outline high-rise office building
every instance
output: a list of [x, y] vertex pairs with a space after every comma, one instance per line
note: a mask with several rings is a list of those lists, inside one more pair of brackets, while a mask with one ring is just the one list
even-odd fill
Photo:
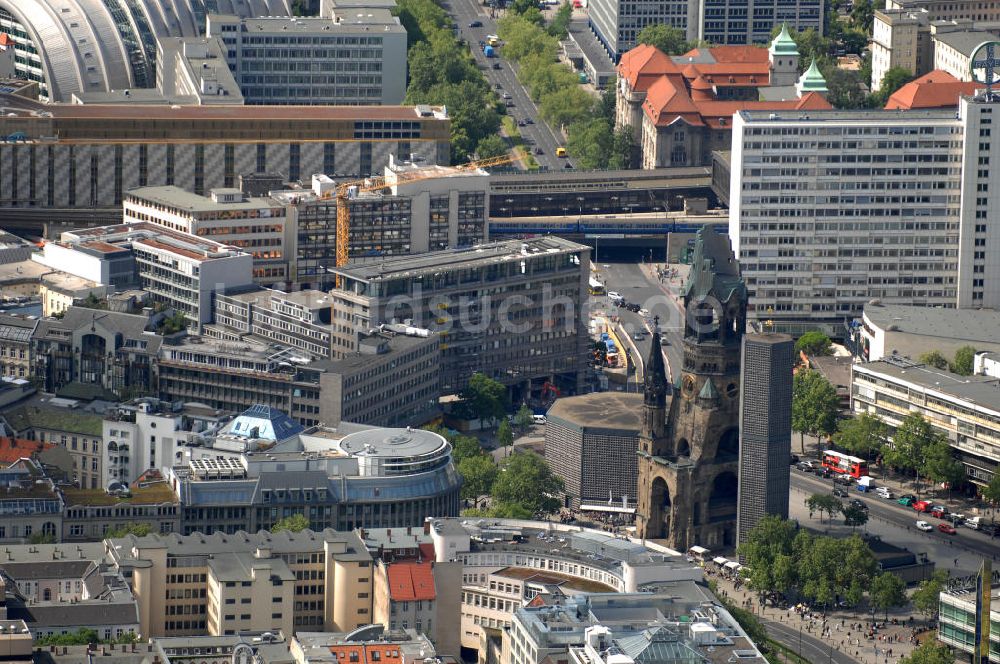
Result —
[[789, 464], [791, 437], [792, 370], [795, 355], [793, 338], [784, 334], [754, 334], [744, 336], [742, 345], [740, 397], [740, 447], [737, 523], [738, 542], [743, 542], [764, 515], [772, 514], [787, 518], [789, 494]]

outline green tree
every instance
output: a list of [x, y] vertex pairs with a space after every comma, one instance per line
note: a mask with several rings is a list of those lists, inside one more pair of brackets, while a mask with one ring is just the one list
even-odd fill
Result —
[[465, 458], [457, 464], [457, 469], [463, 480], [461, 495], [463, 499], [476, 501], [479, 497], [490, 494], [498, 473], [498, 469], [492, 458], [484, 453], [474, 456]]
[[557, 127], [568, 126], [575, 122], [582, 120], [593, 112], [594, 100], [586, 91], [578, 86], [556, 90], [540, 97], [540, 112], [545, 119]]
[[856, 535], [843, 539], [828, 537], [814, 537], [802, 530], [796, 538], [795, 551], [797, 558], [801, 592], [803, 596], [824, 607], [831, 605], [838, 595], [852, 605], [859, 602], [865, 588], [869, 587], [877, 569], [875, 558], [868, 546]]
[[506, 142], [500, 135], [490, 135], [482, 138], [478, 143], [476, 147], [476, 156], [480, 159], [485, 159], [502, 156], [508, 153], [508, 147]]
[[87, 294], [87, 296], [74, 304], [77, 306], [92, 309], [104, 310], [108, 308], [107, 301], [106, 299], [98, 297], [92, 291]]
[[911, 412], [903, 421], [894, 434], [892, 442], [887, 444], [883, 447], [882, 454], [884, 462], [891, 467], [906, 471], [921, 471], [925, 451], [929, 446], [942, 438], [941, 434], [918, 412]]
[[828, 102], [837, 109], [856, 109], [865, 108], [871, 105], [871, 101], [866, 93], [867, 86], [870, 79], [870, 70], [867, 75], [860, 71], [852, 71], [840, 69], [833, 61], [822, 61], [818, 66], [826, 81], [828, 92], [826, 96]]
[[578, 167], [586, 169], [606, 168], [612, 151], [613, 135], [607, 122], [601, 118], [596, 118], [575, 123], [569, 127], [569, 139], [566, 146], [568, 151], [577, 161]]
[[796, 352], [803, 352], [809, 356], [823, 356], [831, 354], [831, 340], [827, 335], [817, 330], [813, 330], [807, 332], [800, 336], [795, 345]]
[[951, 370], [955, 373], [965, 376], [972, 375], [974, 368], [974, 360], [976, 352], [974, 347], [966, 345], [956, 350], [954, 362], [951, 366]]
[[137, 537], [142, 537], [151, 533], [151, 524], [143, 522], [134, 522], [119, 526], [113, 529], [108, 530], [104, 535], [105, 539], [121, 538], [131, 534]]
[[818, 372], [810, 370], [796, 372], [793, 379], [792, 428], [800, 433], [800, 451], [804, 453], [804, 434], [817, 435], [828, 435], [836, 431], [836, 423], [839, 406], [839, 401], [835, 388]]
[[60, 645], [88, 645], [101, 643], [100, 637], [96, 630], [85, 628], [79, 628], [74, 632], [67, 634], [54, 634], [35, 639], [35, 645], [41, 646]]
[[538, 4], [537, 0], [513, 0], [509, 6], [509, 10], [517, 14], [523, 14], [532, 9], [538, 9]]
[[762, 599], [768, 592], [775, 591], [787, 596], [793, 591], [797, 584], [797, 570], [794, 561], [794, 544], [798, 527], [792, 522], [773, 515], [767, 515], [748, 533], [746, 541], [738, 546], [738, 554], [743, 557], [750, 572], [747, 582], [749, 588], [755, 591]]
[[559, 497], [564, 488], [562, 479], [554, 475], [541, 457], [531, 451], [512, 455], [504, 460], [499, 474], [493, 486], [492, 496], [496, 504], [520, 505], [532, 515], [539, 513], [549, 514], [558, 510], [561, 504]]
[[461, 434], [457, 434], [449, 439], [452, 445], [452, 457], [456, 463], [461, 463], [462, 460], [482, 455], [483, 451], [478, 439], [476, 437]]
[[533, 412], [526, 404], [522, 404], [515, 415], [514, 420], [515, 427], [522, 432], [531, 427], [533, 423]]
[[612, 169], [627, 169], [632, 168], [633, 136], [633, 131], [631, 125], [625, 125], [615, 130], [612, 139], [611, 154], [608, 161], [608, 167]]
[[308, 528], [310, 524], [308, 519], [303, 513], [298, 513], [280, 519], [271, 527], [271, 532], [274, 533], [285, 531], [292, 532], [299, 532]]
[[864, 526], [869, 520], [869, 515], [868, 511], [856, 505], [850, 504], [842, 508], [842, 513], [844, 517], [844, 524], [853, 528], [860, 526]]
[[930, 578], [922, 581], [912, 595], [911, 600], [916, 609], [930, 620], [936, 619], [938, 613], [940, 601], [940, 593], [944, 589], [949, 574], [943, 570], [937, 569]]
[[899, 664], [954, 664], [955, 660], [955, 655], [949, 647], [933, 639], [927, 639], [909, 655], [901, 659]]
[[870, 34], [872, 30], [873, 24], [874, 8], [872, 0], [855, 0], [851, 12], [851, 21], [856, 28], [866, 34]]
[[988, 501], [995, 504], [1000, 503], [1000, 474], [995, 472], [987, 486], [981, 488], [980, 492], [983, 498]]
[[950, 490], [965, 478], [965, 466], [955, 458], [950, 445], [944, 437], [939, 435], [924, 448], [920, 473], [936, 484], [947, 484]]
[[498, 429], [497, 438], [499, 444], [503, 449], [514, 445], [514, 437], [510, 422], [505, 417], [501, 422]]
[[874, 578], [870, 592], [872, 606], [876, 609], [884, 611], [885, 619], [888, 620], [888, 611], [892, 608], [905, 606], [908, 602], [905, 583], [897, 576], [890, 572], [883, 572]]
[[556, 12], [551, 22], [547, 28], [547, 32], [553, 37], [561, 40], [566, 38], [573, 11], [572, 5], [568, 2], [563, 2]]
[[920, 363], [941, 370], [946, 370], [948, 367], [948, 361], [939, 351], [935, 350], [921, 354], [918, 359]]
[[600, 117], [604, 118], [610, 126], [614, 126], [617, 112], [616, 107], [617, 103], [616, 94], [617, 87], [616, 80], [613, 76], [608, 82], [601, 94], [597, 110]]
[[890, 96], [904, 85], [913, 80], [914, 76], [910, 71], [902, 67], [894, 66], [885, 72], [880, 86], [877, 92], [873, 93], [874, 102], [873, 105], [879, 107], [884, 106]]
[[161, 320], [158, 325], [158, 330], [161, 334], [166, 335], [173, 334], [181, 331], [187, 329], [188, 321], [184, 313], [181, 311], [175, 311]]
[[492, 506], [487, 515], [494, 518], [519, 519], [533, 519], [536, 513], [528, 507], [518, 503], [513, 503], [497, 502]]
[[507, 409], [508, 397], [506, 387], [501, 383], [479, 372], [472, 375], [465, 389], [461, 390], [461, 397], [476, 417], [484, 421], [497, 419], [504, 416]]
[[838, 424], [838, 430], [833, 437], [834, 443], [851, 454], [870, 459], [881, 450], [886, 440], [888, 429], [881, 419], [871, 413], [864, 413], [859, 416], [841, 420]]
[[691, 46], [686, 39], [685, 32], [681, 29], [668, 24], [661, 23], [659, 24], [651, 24], [641, 29], [637, 36], [637, 43], [650, 45], [655, 47], [666, 55], [680, 55], [690, 50]]
[[810, 496], [804, 501], [810, 513], [810, 518], [813, 512], [819, 512], [822, 518], [823, 513], [827, 514], [828, 518], [832, 518], [834, 514], [838, 514], [842, 512], [843, 508], [842, 502], [834, 495], [817, 493]]

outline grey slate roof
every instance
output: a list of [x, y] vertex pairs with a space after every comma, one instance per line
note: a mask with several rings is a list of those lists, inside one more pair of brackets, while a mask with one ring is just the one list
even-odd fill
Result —
[[10, 577], [17, 581], [31, 581], [43, 579], [64, 579], [69, 578], [82, 579], [92, 567], [97, 567], [91, 560], [84, 559], [78, 560], [53, 560], [49, 559], [36, 562], [10, 562], [0, 563], [0, 568], [7, 572]]
[[993, 309], [968, 309], [936, 308], [888, 304], [869, 304], [864, 307], [864, 316], [875, 325], [883, 330], [935, 337], [951, 340], [962, 340], [995, 344], [1000, 343], [1000, 311]]

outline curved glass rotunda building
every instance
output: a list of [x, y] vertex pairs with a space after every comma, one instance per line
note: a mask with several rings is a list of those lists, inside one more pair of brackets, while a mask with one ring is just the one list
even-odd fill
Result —
[[69, 101], [74, 93], [99, 92], [132, 88], [155, 87], [157, 37], [193, 37], [204, 33], [206, 14], [216, 13], [248, 18], [266, 16], [290, 16], [288, 0], [0, 0], [0, 30], [14, 40], [16, 76], [38, 82], [42, 100]]

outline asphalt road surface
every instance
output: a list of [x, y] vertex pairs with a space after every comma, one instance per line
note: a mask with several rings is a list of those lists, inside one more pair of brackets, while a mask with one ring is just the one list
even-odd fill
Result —
[[[517, 81], [512, 63], [500, 57], [486, 58], [479, 46], [479, 41], [485, 41], [486, 35], [497, 34], [496, 21], [489, 16], [490, 9], [477, 0], [448, 0], [441, 5], [455, 20], [461, 37], [465, 39], [477, 64], [483, 71], [490, 85], [499, 95], [505, 92], [510, 95], [513, 106], [506, 111], [515, 121], [529, 117], [534, 123], [519, 129], [528, 149], [533, 150], [539, 146], [544, 154], [534, 156], [541, 167], [555, 170], [564, 168], [568, 159], [555, 157], [556, 148], [564, 143], [539, 115], [537, 107], [521, 84]], [[470, 22], [481, 21], [482, 27], [470, 28]], [[500, 63], [500, 69], [493, 69], [493, 63]], [[502, 88], [496, 89], [498, 83]], [[502, 54], [502, 46], [498, 51]]]
[[833, 662], [837, 664], [857, 664], [857, 659], [838, 650], [806, 633], [789, 625], [762, 618], [761, 621], [772, 638], [788, 647], [812, 664], [821, 664], [825, 662]]
[[[893, 500], [882, 499], [875, 494], [864, 494], [851, 488], [849, 498], [858, 498], [869, 507], [869, 521], [863, 529], [869, 533], [877, 534], [885, 541], [894, 545], [904, 547], [917, 554], [924, 553], [936, 563], [938, 569], [950, 570], [953, 576], [967, 576], [977, 571], [983, 557], [995, 560], [1000, 554], [1000, 540], [991, 540], [989, 536], [965, 527], [958, 527], [956, 535], [947, 535], [936, 530], [937, 525], [945, 522], [925, 514], [919, 515], [912, 509], [901, 505]], [[814, 493], [830, 493], [833, 486], [832, 481], [822, 479], [810, 473], [806, 473], [793, 467], [791, 473], [790, 517], [798, 518], [799, 522], [821, 530], [827, 527], [817, 516], [810, 520], [804, 505], [805, 498]], [[831, 534], [850, 532], [850, 528], [842, 525], [842, 520], [834, 519], [833, 525], [829, 526]], [[926, 521], [934, 526], [935, 530], [931, 532], [920, 531], [914, 526], [918, 519]]]
[[607, 290], [619, 292], [626, 301], [637, 304], [649, 313], [643, 314], [632, 313], [623, 308], [610, 308], [613, 312], [618, 314], [628, 334], [633, 356], [638, 351], [644, 363], [650, 351], [650, 338], [647, 334], [640, 342], [632, 338], [636, 330], [652, 330], [653, 317], [658, 316], [661, 335], [670, 344], [662, 346], [671, 380], [681, 365], [682, 349], [683, 312], [673, 299], [666, 295], [659, 284], [646, 273], [638, 263], [597, 263], [600, 278], [604, 281]]

